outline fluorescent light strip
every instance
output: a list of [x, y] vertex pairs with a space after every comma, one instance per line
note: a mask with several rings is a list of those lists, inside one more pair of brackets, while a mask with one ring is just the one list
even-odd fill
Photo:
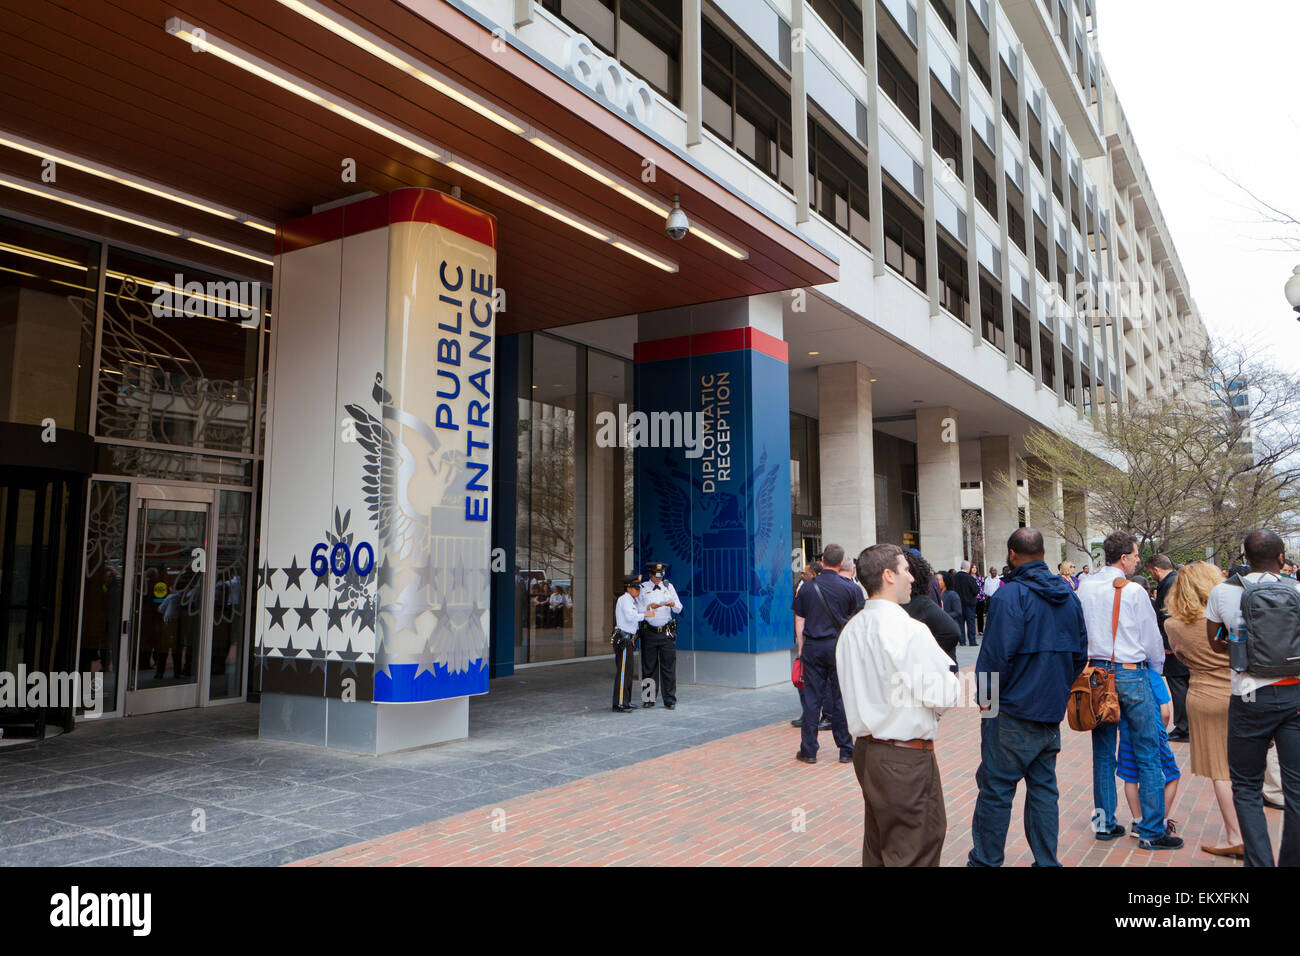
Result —
[[165, 26], [168, 33], [188, 42], [202, 52], [210, 53], [228, 63], [257, 76], [428, 158], [438, 160], [443, 158], [442, 154], [425, 141], [404, 134], [391, 124], [375, 115], [358, 107], [347, 106], [322, 89], [304, 81], [290, 78], [286, 73], [255, 56], [212, 37], [202, 30], [176, 17], [170, 17]]
[[7, 131], [0, 131], [0, 145], [61, 164], [85, 173], [123, 185], [224, 219], [240, 221], [245, 225], [271, 233], [275, 231], [273, 226], [218, 205], [202, 202], [152, 181], [131, 176], [117, 169], [50, 148]]
[[5, 176], [0, 176], [0, 185], [46, 199], [51, 199], [82, 210], [112, 218], [136, 226], [172, 236], [180, 236], [182, 231], [130, 215], [113, 207], [82, 202], [59, 190], [33, 186]]
[[[602, 172], [561, 147], [548, 141], [462, 89], [429, 73], [386, 41], [344, 18], [313, 0], [276, 0], [282, 5], [476, 112], [517, 135], [524, 136], [534, 145], [659, 216], [666, 217], [670, 208], [658, 201]], [[748, 253], [728, 243], [693, 223], [690, 233], [738, 260], [748, 259]]]
[[517, 135], [525, 135], [524, 127], [457, 85], [428, 72], [401, 53], [398, 49], [372, 33], [336, 15], [332, 11], [313, 0], [277, 0], [284, 6], [405, 73]]
[[578, 230], [603, 242], [609, 242], [610, 238], [607, 234], [567, 213], [526, 193], [508, 185], [484, 172], [458, 161], [449, 161], [448, 167], [467, 176]]
[[73, 260], [50, 254], [3, 242], [0, 242], [0, 250], [14, 254], [86, 272], [88, 267]]
[[666, 272], [675, 273], [679, 270], [676, 265], [632, 246], [622, 241], [613, 241], [613, 246]]
[[273, 260], [249, 251], [211, 241], [188, 234], [185, 238], [189, 241], [202, 245], [206, 247], [244, 258], [269, 266], [274, 264]]

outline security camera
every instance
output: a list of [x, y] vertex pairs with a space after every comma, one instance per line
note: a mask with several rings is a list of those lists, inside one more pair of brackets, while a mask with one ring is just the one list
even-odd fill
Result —
[[690, 232], [690, 222], [685, 213], [681, 211], [678, 196], [674, 195], [673, 207], [665, 222], [665, 232], [668, 237], [674, 240], [682, 240]]

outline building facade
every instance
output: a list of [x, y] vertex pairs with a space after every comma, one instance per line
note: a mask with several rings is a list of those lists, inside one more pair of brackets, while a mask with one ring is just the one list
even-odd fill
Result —
[[[605, 655], [618, 581], [650, 560], [663, 560], [689, 606], [678, 636], [682, 679], [757, 687], [787, 674], [792, 580], [803, 559], [833, 541], [853, 552], [879, 540], [919, 547], [937, 568], [997, 552], [1028, 514], [1019, 461], [1031, 428], [1099, 430], [1126, 405], [1177, 389], [1177, 353], [1206, 340], [1204, 326], [1099, 50], [1095, 10], [1088, 0], [715, 0], [200, 0], [182, 20], [144, 0], [79, 20], [58, 8], [35, 11], [12, 56], [30, 67], [29, 87], [6, 89], [0, 145], [0, 396], [4, 396], [0, 603], [7, 629], [0, 668], [103, 674], [103, 712], [119, 716], [262, 697], [265, 735], [356, 749], [385, 749], [383, 728], [331, 738], [328, 717], [351, 692], [383, 715], [417, 700], [393, 695], [393, 666], [412, 666], [421, 701], [460, 700], [419, 743], [464, 734], [469, 696], [519, 668]], [[385, 229], [457, 230], [471, 212], [493, 221], [490, 376], [464, 456], [421, 459], [392, 375], [441, 395], [452, 347], [432, 342], [425, 367], [408, 363], [400, 306], [425, 307], [400, 256], [356, 253]], [[477, 449], [490, 461], [483, 554], [461, 570], [428, 557], [452, 553], [433, 533], [421, 564], [404, 565], [391, 517], [395, 496], [466, 469]], [[434, 574], [483, 574], [484, 598], [452, 611]], [[374, 286], [388, 313], [384, 332], [357, 333], [367, 314], [347, 290]], [[384, 471], [398, 441], [409, 453], [414, 483]], [[10, 717], [69, 724], [75, 705]], [[664, 234], [675, 204], [692, 224], [682, 239]], [[109, 36], [130, 55], [90, 68]], [[451, 434], [435, 402], [423, 422], [431, 436]], [[1088, 509], [1083, 489], [1055, 488], [1068, 508]], [[310, 510], [311, 541], [281, 517]], [[340, 505], [338, 482], [357, 484], [355, 506]], [[276, 473], [297, 475], [272, 496]]]

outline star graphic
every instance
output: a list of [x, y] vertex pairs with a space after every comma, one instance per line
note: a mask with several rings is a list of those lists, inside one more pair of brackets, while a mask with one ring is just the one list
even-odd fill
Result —
[[282, 606], [278, 595], [277, 594], [275, 606], [268, 606], [266, 610], [270, 617], [268, 629], [278, 626], [285, 629], [283, 618], [291, 608], [286, 608]]
[[377, 585], [380, 589], [386, 586], [393, 586], [395, 576], [401, 570], [395, 567], [385, 556], [378, 564]]
[[259, 571], [258, 587], [264, 586], [268, 588], [274, 589], [274, 577], [278, 569], [270, 567], [267, 561]]
[[329, 586], [328, 580], [329, 576], [328, 574], [322, 574], [320, 575], [314, 575], [315, 581], [312, 590], [319, 589], [323, 587], [328, 590]]
[[292, 560], [290, 567], [281, 569], [288, 580], [286, 587], [289, 586], [297, 587], [301, 590], [299, 579], [308, 569], [306, 568], [301, 568], [297, 565], [296, 556]]
[[312, 660], [311, 671], [314, 672], [319, 669], [323, 673], [326, 669], [327, 652], [322, 645], [322, 640], [318, 638], [317, 646], [313, 649], [309, 649], [309, 654]]
[[350, 609], [336, 601], [334, 605], [327, 609], [328, 620], [327, 631], [332, 628], [338, 628], [341, 632], [344, 618], [348, 615]]
[[430, 561], [426, 561], [425, 563], [415, 568], [416, 577], [415, 587], [426, 592], [425, 597], [427, 601], [429, 593], [433, 591], [435, 584], [436, 573], [438, 569], [434, 567]]
[[304, 596], [302, 607], [289, 609], [298, 615], [298, 629], [311, 628], [314, 615], [319, 609], [309, 607], [307, 597]]

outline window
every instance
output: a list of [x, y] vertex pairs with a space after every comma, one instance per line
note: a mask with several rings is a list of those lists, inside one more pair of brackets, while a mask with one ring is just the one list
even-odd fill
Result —
[[1055, 389], [1054, 368], [1054, 358], [1052, 340], [1046, 332], [1040, 330], [1040, 346], [1041, 380], [1046, 388]]
[[1023, 217], [1018, 211], [1017, 206], [1024, 201], [1008, 186], [1007, 193], [1007, 212], [1009, 235], [1012, 241], [1023, 251], [1027, 251], [1025, 222]]
[[1021, 133], [1017, 110], [1015, 102], [1004, 96], [1002, 99], [1002, 114], [1014, 132], [1019, 137]]
[[682, 13], [680, 0], [540, 0], [543, 7], [586, 36], [674, 104], [680, 106], [680, 62]]
[[810, 5], [830, 30], [861, 63], [864, 55], [863, 24], [863, 12], [849, 0], [810, 0]]
[[991, 94], [991, 75], [976, 52], [973, 46], [968, 46], [968, 57], [970, 65], [987, 91]]
[[703, 69], [703, 123], [718, 137], [731, 145], [757, 167], [789, 189], [793, 188], [792, 134], [789, 123], [791, 108], [790, 96], [708, 22], [702, 22]]
[[1002, 326], [1003, 311], [1001, 291], [989, 280], [982, 275], [979, 280], [982, 327], [982, 336], [1000, 350], [1005, 350], [1005, 341]]
[[961, 138], [957, 132], [943, 117], [937, 107], [932, 107], [932, 120], [934, 147], [941, 157], [952, 162], [954, 172], [959, 180], [962, 176], [963, 159], [961, 148]]
[[965, 266], [962, 253], [940, 236], [938, 244], [938, 268], [940, 305], [969, 326], [970, 322], [969, 293]]
[[954, 13], [950, 10], [946, 0], [930, 0], [930, 5], [953, 37], [955, 37], [957, 32], [957, 25]]
[[877, 41], [878, 59], [879, 87], [893, 101], [916, 128], [920, 129], [919, 112], [919, 88], [904, 66], [879, 37]]
[[812, 198], [812, 204], [820, 214], [865, 247], [869, 248], [869, 234], [868, 169], [824, 127], [814, 119], [809, 117], [809, 171], [813, 181], [815, 194]]
[[883, 198], [885, 245], [885, 260], [888, 265], [914, 285], [924, 291], [925, 253], [923, 226], [921, 221], [904, 202], [896, 198], [890, 190], [886, 188]]
[[996, 192], [996, 186], [994, 181], [980, 161], [976, 160], [973, 165], [973, 171], [974, 185], [976, 198], [992, 216], [997, 217]]
[[1032, 372], [1032, 342], [1029, 317], [1027, 312], [1013, 305], [1013, 329], [1015, 352], [1015, 360], [1022, 368]]

